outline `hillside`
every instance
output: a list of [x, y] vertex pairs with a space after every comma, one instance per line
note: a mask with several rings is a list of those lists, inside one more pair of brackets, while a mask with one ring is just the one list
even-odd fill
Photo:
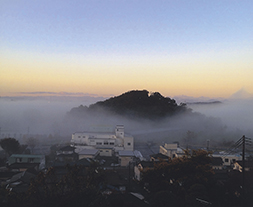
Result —
[[89, 107], [84, 106], [80, 106], [76, 108], [71, 109], [69, 113], [71, 115], [77, 116], [81, 116], [87, 113], [92, 113], [101, 112], [101, 110], [115, 114], [125, 116], [132, 118], [140, 118], [157, 119], [187, 111], [186, 105], [178, 105], [175, 100], [167, 97], [162, 96], [159, 92], [151, 93], [146, 90], [134, 90], [125, 93], [121, 95], [107, 99], [108, 100], [98, 102], [89, 106]]

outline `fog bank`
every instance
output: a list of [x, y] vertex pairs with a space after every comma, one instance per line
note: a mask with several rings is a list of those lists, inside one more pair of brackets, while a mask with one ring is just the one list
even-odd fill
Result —
[[185, 145], [191, 144], [194, 146], [201, 145], [205, 145], [207, 139], [211, 140], [211, 145], [218, 145], [222, 142], [235, 141], [245, 134], [248, 137], [253, 137], [252, 123], [253, 117], [253, 113], [252, 108], [253, 100], [227, 100], [219, 104], [191, 104], [187, 106], [192, 108], [193, 113], [175, 116], [159, 121], [144, 120], [137, 117], [136, 119], [128, 119], [119, 115], [109, 113], [102, 110], [98, 113], [94, 114], [87, 114], [81, 118], [66, 115], [73, 107], [77, 107], [82, 104], [88, 106], [93, 102], [89, 100], [77, 100], [73, 101], [67, 100], [55, 100], [51, 101], [45, 100], [17, 100], [13, 101], [9, 99], [4, 99], [0, 98], [0, 128], [1, 126], [0, 138], [8, 137], [22, 138], [23, 135], [32, 136], [36, 134], [53, 135], [59, 135], [71, 138], [71, 134], [78, 131], [94, 130], [107, 131], [113, 130], [116, 125], [123, 124], [127, 133], [132, 134], [137, 142], [144, 142], [151, 141], [159, 143], [177, 141]]

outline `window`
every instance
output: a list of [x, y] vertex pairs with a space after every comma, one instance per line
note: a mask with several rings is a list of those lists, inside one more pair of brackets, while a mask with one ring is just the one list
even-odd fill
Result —
[[22, 158], [16, 158], [16, 162], [20, 163], [21, 161], [22, 163]]
[[110, 145], [114, 145], [114, 143], [112, 142], [110, 142]]
[[229, 162], [229, 159], [227, 158], [226, 157], [225, 162]]
[[105, 140], [104, 145], [108, 145], [108, 142], [106, 141]]
[[98, 142], [95, 144], [99, 145], [102, 145], [102, 142]]
[[81, 136], [78, 136], [78, 138], [81, 138]]
[[85, 138], [85, 136], [82, 137]]
[[132, 143], [128, 143], [128, 146], [132, 145], [130, 144]]
[[31, 163], [33, 163], [34, 162], [34, 158], [28, 158], [28, 162]]

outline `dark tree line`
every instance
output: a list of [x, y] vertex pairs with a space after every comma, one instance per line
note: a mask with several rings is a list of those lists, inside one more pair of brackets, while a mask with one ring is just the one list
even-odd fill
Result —
[[168, 199], [171, 200], [178, 206], [184, 206], [186, 205], [193, 206], [197, 205], [196, 198], [202, 199], [208, 202], [210, 201], [208, 190], [212, 188], [214, 179], [214, 173], [210, 164], [211, 160], [209, 153], [203, 150], [193, 150], [191, 156], [187, 150], [184, 157], [180, 158], [175, 158], [167, 162], [164, 161], [156, 164], [154, 169], [149, 169], [144, 172], [142, 182], [151, 193], [153, 196], [153, 203], [162, 202], [162, 196], [164, 199], [164, 206]]
[[40, 172], [35, 178], [31, 180], [28, 190], [24, 192], [9, 191], [3, 188], [1, 190], [1, 206], [11, 207], [22, 206], [31, 207], [35, 206], [42, 207], [46, 206], [51, 207], [84, 206], [101, 206], [103, 198], [99, 190], [99, 186], [102, 181], [102, 173], [97, 170], [95, 165], [88, 168], [81, 166], [66, 166], [67, 172], [63, 175], [59, 174], [54, 168], [50, 168], [46, 173]]
[[216, 206], [242, 206], [243, 200], [244, 198], [244, 206], [252, 206], [253, 202], [252, 194], [253, 190], [253, 179], [252, 172], [247, 172], [246, 175], [247, 180], [245, 188], [246, 193], [243, 199], [242, 194], [242, 173], [231, 170], [221, 174], [227, 178], [221, 182], [219, 175], [215, 173], [211, 166], [211, 154], [204, 150], [193, 150], [191, 154], [187, 151], [185, 152], [185, 156], [180, 158], [175, 158], [167, 162], [162, 161], [155, 165], [154, 169], [148, 169], [143, 172], [143, 176], [142, 185], [149, 191], [150, 203], [154, 206], [167, 206], [169, 202], [171, 206], [201, 206], [205, 205]]

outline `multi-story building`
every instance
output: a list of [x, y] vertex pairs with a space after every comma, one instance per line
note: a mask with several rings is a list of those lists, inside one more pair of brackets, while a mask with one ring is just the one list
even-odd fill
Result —
[[134, 149], [134, 138], [130, 135], [125, 134], [123, 125], [117, 125], [115, 129], [115, 132], [77, 132], [72, 134], [71, 145], [72, 146], [76, 148], [76, 152], [79, 152], [84, 149], [99, 149], [103, 156], [111, 156], [112, 152], [125, 151], [133, 151]]

